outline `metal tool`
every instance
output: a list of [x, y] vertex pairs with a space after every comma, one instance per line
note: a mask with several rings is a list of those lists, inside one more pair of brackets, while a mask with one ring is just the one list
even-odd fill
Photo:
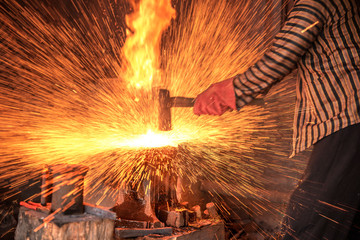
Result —
[[170, 97], [170, 93], [169, 90], [165, 89], [160, 89], [159, 92], [159, 130], [164, 131], [169, 131], [172, 129], [171, 118], [171, 107], [193, 107], [195, 102], [195, 98], [177, 97]]

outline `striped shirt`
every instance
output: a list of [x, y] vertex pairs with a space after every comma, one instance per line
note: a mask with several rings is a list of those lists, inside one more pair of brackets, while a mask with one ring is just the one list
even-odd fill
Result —
[[296, 88], [296, 106], [294, 118], [293, 143], [293, 149], [292, 156], [310, 146], [326, 136], [350, 125], [360, 123], [360, 24], [359, 11], [360, 5], [359, 0], [297, 0], [280, 32], [276, 35], [273, 43], [269, 49], [259, 61], [243, 73], [238, 75], [234, 79], [234, 83], [237, 107], [240, 108], [249, 102], [259, 93], [281, 79], [298, 66], [298, 74]]

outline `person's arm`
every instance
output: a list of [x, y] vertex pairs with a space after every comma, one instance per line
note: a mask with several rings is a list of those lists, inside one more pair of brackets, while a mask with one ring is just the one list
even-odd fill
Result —
[[291, 11], [287, 19], [279, 33], [275, 37], [275, 39], [270, 48], [259, 61], [242, 74], [237, 75], [234, 79], [234, 84], [236, 99], [236, 106], [239, 109], [249, 102], [259, 93], [274, 83], [280, 80], [295, 68], [299, 60], [313, 43], [316, 39], [328, 17], [329, 13], [325, 3], [321, 0], [299, 0]]
[[317, 38], [330, 14], [330, 13], [324, 2], [328, 0], [299, 0], [291, 11], [284, 25], [280, 31], [275, 37], [274, 41], [269, 49], [262, 58], [245, 72], [234, 77], [212, 85], [197, 97], [194, 106], [194, 113], [198, 115], [204, 114], [221, 115], [229, 109], [239, 109], [251, 101], [261, 92], [269, 87], [274, 83], [280, 80], [295, 68], [299, 60], [310, 47]]

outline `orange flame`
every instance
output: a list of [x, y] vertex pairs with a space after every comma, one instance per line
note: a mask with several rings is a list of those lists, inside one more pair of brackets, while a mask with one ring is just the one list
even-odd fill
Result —
[[128, 65], [125, 73], [125, 77], [131, 87], [142, 88], [146, 88], [150, 87], [159, 70], [159, 60], [161, 36], [162, 31], [169, 25], [170, 21], [175, 15], [175, 10], [173, 9], [169, 0], [141, 0], [140, 2], [136, 1], [131, 2], [135, 11], [129, 15], [128, 14], [126, 19], [128, 27], [132, 30], [127, 32], [127, 38], [123, 48], [124, 53]]

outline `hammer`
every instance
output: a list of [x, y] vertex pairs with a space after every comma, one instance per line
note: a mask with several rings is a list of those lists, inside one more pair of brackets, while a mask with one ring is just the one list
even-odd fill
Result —
[[[159, 130], [162, 131], [169, 131], [172, 129], [171, 118], [171, 107], [193, 107], [195, 102], [195, 98], [180, 97], [178, 96], [174, 97], [170, 97], [170, 93], [169, 90], [165, 89], [160, 89], [159, 92]], [[251, 101], [248, 105], [252, 105], [261, 106], [265, 104], [263, 97], [259, 97]]]

